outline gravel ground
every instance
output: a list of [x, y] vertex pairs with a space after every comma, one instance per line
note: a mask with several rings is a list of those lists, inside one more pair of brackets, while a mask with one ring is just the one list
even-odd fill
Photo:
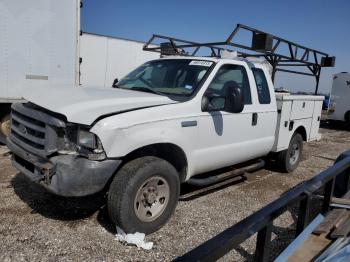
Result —
[[[147, 236], [147, 240], [154, 242], [155, 246], [151, 251], [139, 250], [135, 247], [126, 246], [114, 240], [115, 229], [108, 221], [104, 198], [102, 194], [80, 199], [67, 199], [51, 195], [35, 185], [28, 182], [24, 176], [16, 171], [11, 165], [6, 147], [0, 146], [0, 261], [145, 261], [168, 261], [183, 254], [264, 206], [277, 198], [285, 191], [332, 165], [334, 159], [342, 152], [350, 148], [349, 131], [333, 129], [328, 127], [320, 129], [323, 135], [321, 142], [313, 142], [305, 145], [304, 158], [299, 167], [293, 174], [283, 174], [265, 169], [248, 175], [242, 179], [237, 178], [218, 185], [202, 189], [184, 187], [176, 212], [167, 225], [157, 232]], [[274, 224], [273, 243], [275, 249], [285, 246], [293, 232], [294, 217], [292, 210], [284, 213]], [[254, 236], [242, 244], [240, 248], [231, 252], [222, 259], [222, 261], [243, 261], [253, 259], [251, 254], [254, 249]]]

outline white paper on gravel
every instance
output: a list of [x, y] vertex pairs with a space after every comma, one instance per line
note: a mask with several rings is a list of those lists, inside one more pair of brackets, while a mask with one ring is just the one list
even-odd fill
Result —
[[117, 227], [116, 226], [117, 232], [118, 233], [114, 236], [116, 237], [115, 239], [119, 241], [119, 242], [136, 245], [139, 249], [140, 248], [147, 250], [151, 250], [153, 246], [153, 242], [146, 242], [145, 239], [145, 235], [146, 234], [137, 232], [132, 234], [126, 234], [121, 228]]

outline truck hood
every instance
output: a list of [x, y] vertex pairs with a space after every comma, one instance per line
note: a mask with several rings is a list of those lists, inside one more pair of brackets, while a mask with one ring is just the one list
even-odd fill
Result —
[[24, 99], [53, 112], [61, 114], [65, 116], [69, 122], [77, 123], [86, 125], [90, 125], [97, 119], [103, 116], [111, 115], [126, 111], [155, 106], [169, 104], [177, 102], [168, 98], [169, 97], [144, 92], [127, 90], [115, 88], [78, 87], [46, 88], [38, 87], [30, 90], [32, 92], [24, 94]]

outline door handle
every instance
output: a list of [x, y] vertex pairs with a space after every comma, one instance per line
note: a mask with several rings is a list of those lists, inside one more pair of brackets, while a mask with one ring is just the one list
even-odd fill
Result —
[[258, 125], [257, 124], [258, 118], [258, 114], [257, 113], [253, 113], [252, 116], [252, 126]]
[[182, 123], [181, 121], [181, 126], [184, 127], [188, 127], [197, 126], [197, 121], [183, 121]]

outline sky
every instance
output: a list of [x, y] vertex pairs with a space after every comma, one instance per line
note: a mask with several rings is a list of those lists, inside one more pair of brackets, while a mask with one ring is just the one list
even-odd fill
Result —
[[[223, 0], [207, 1], [183, 0], [171, 1], [161, 0], [143, 1], [127, 0], [83, 0], [84, 5], [81, 11], [81, 29], [85, 32], [95, 33], [110, 36], [122, 37], [134, 40], [146, 41], [155, 33], [200, 42], [224, 41], [235, 27], [237, 23], [241, 23], [323, 52], [336, 57], [335, 67], [322, 69], [320, 84], [320, 92], [328, 93], [331, 88], [333, 74], [346, 71], [350, 73], [350, 0], [303, 0], [284, 1], [270, 0], [261, 1], [253, 0], [245, 1]], [[293, 91], [313, 91], [315, 87], [315, 79], [312, 77], [279, 72], [276, 76], [275, 88], [283, 87]]]

